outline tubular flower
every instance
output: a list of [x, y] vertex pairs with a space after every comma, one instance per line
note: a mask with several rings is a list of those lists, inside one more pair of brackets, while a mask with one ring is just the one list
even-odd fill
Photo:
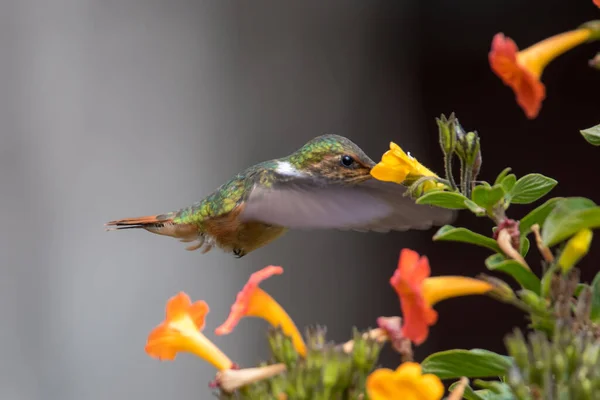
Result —
[[[411, 183], [423, 177], [437, 177], [437, 175], [418, 162], [415, 158], [405, 152], [395, 143], [391, 141], [389, 150], [383, 154], [381, 161], [372, 168], [370, 173], [376, 179], [382, 181], [394, 182], [399, 184], [406, 183]], [[423, 184], [423, 189], [426, 191], [438, 186], [443, 188], [443, 185], [428, 181]]]
[[178, 352], [188, 352], [194, 354], [210, 363], [220, 371], [234, 367], [232, 361], [223, 353], [207, 338], [201, 332], [204, 326], [205, 318], [209, 311], [207, 303], [203, 301], [192, 303], [188, 295], [181, 291], [167, 301], [165, 320], [153, 330], [148, 337], [145, 351], [151, 356], [163, 360], [174, 360]]
[[371, 400], [411, 399], [426, 400], [441, 400], [444, 394], [444, 387], [440, 379], [436, 376], [432, 374], [422, 374], [421, 366], [417, 363], [411, 362], [404, 362], [395, 371], [383, 368], [374, 370], [367, 378], [366, 383], [367, 392]]
[[525, 49], [520, 51], [514, 41], [500, 33], [494, 36], [488, 58], [492, 71], [502, 80], [504, 84], [512, 88], [516, 96], [516, 101], [529, 119], [535, 119], [539, 113], [542, 103], [546, 95], [545, 87], [541, 80], [541, 76], [546, 66], [555, 58], [590, 39], [594, 33], [593, 29], [581, 28], [556, 35], [541, 41]]
[[436, 323], [438, 317], [437, 313], [432, 307], [438, 302], [446, 299], [468, 295], [483, 294], [494, 289], [491, 284], [481, 280], [457, 276], [450, 276], [430, 277], [430, 266], [426, 256], [421, 257], [415, 251], [408, 249], [402, 249], [397, 269], [391, 278], [390, 283], [397, 293], [400, 299], [404, 322], [402, 329], [402, 334], [416, 345], [422, 344], [428, 336], [428, 328]]
[[568, 272], [573, 266], [579, 262], [581, 258], [587, 254], [589, 250], [593, 236], [592, 230], [588, 229], [582, 229], [569, 240], [561, 254], [558, 262], [564, 272]]
[[283, 274], [283, 269], [278, 266], [269, 266], [252, 274], [250, 278], [242, 290], [238, 294], [235, 303], [232, 305], [230, 313], [226, 321], [216, 329], [215, 334], [220, 335], [229, 334], [239, 322], [242, 317], [256, 317], [264, 319], [274, 327], [281, 327], [283, 333], [291, 338], [296, 350], [300, 355], [305, 356], [306, 352], [306, 346], [296, 326], [292, 320], [282, 307], [269, 295], [258, 286], [260, 282], [275, 274]]

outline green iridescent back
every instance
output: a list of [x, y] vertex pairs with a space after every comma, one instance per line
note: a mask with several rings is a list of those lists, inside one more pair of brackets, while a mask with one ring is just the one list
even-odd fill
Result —
[[174, 217], [174, 222], [180, 224], [195, 224], [200, 225], [207, 219], [222, 216], [232, 211], [237, 206], [246, 199], [255, 183], [258, 182], [268, 187], [271, 183], [270, 178], [273, 174], [276, 167], [276, 160], [271, 160], [255, 165], [236, 175], [209, 195], [202, 200], [178, 211]]

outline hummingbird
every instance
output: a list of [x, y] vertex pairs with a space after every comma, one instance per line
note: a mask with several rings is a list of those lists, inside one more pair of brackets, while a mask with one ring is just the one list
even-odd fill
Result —
[[450, 210], [427, 205], [418, 205], [410, 196], [406, 196], [407, 187], [398, 184], [376, 180], [369, 173], [376, 163], [367, 156], [360, 147], [347, 138], [332, 133], [316, 137], [288, 156], [259, 163], [237, 174], [202, 200], [182, 209], [161, 214], [116, 220], [106, 223], [107, 230], [142, 229], [155, 234], [176, 238], [191, 245], [185, 248], [190, 251], [199, 250], [204, 254], [216, 247], [239, 258], [274, 241], [290, 230], [306, 230], [325, 229], [384, 232], [414, 229], [423, 230], [449, 223], [455, 214]]

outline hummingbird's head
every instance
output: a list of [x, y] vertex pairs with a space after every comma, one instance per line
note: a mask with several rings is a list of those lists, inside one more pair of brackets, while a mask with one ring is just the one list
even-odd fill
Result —
[[312, 175], [316, 178], [324, 179], [330, 182], [345, 183], [358, 183], [371, 178], [370, 172], [372, 168], [376, 163], [372, 160], [354, 143], [348, 139], [338, 135], [329, 134], [317, 137], [308, 142], [301, 148], [285, 159], [294, 168], [301, 173]]

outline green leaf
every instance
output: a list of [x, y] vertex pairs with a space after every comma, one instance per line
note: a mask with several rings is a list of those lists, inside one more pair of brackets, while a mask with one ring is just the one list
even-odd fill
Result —
[[465, 199], [465, 206], [472, 212], [477, 216], [479, 217], [487, 215], [486, 210], [480, 207], [474, 202], [468, 199]]
[[493, 187], [489, 188], [485, 186], [479, 185], [473, 189], [472, 196], [472, 200], [478, 205], [485, 209], [489, 209], [492, 207], [502, 199], [505, 193], [501, 185], [494, 185]]
[[600, 124], [593, 127], [586, 129], [579, 131], [587, 142], [594, 146], [600, 146]]
[[554, 188], [558, 182], [553, 179], [540, 174], [535, 173], [526, 175], [518, 179], [508, 195], [511, 203], [518, 204], [529, 204], [544, 196]]
[[466, 197], [459, 193], [451, 192], [446, 192], [441, 191], [437, 192], [429, 192], [417, 199], [416, 204], [425, 204], [432, 205], [448, 209], [466, 209], [465, 200], [469, 200]]
[[508, 193], [512, 190], [515, 185], [517, 181], [516, 175], [514, 174], [509, 174], [502, 180], [501, 185], [504, 191], [504, 192]]
[[[491, 389], [474, 390], [471, 386], [467, 385], [463, 394], [463, 398], [467, 400], [514, 400], [515, 398], [512, 394], [509, 386], [503, 383], [499, 382], [491, 382], [496, 385]], [[459, 381], [450, 385], [449, 390], [452, 391], [458, 385]], [[480, 382], [477, 379], [476, 382]]]
[[503, 382], [495, 381], [485, 381], [477, 379], [473, 382], [475, 386], [483, 388], [483, 390], [476, 391], [476, 393], [489, 393], [489, 397], [484, 397], [485, 400], [512, 400], [516, 399], [509, 385]]
[[527, 235], [533, 225], [538, 224], [542, 227], [547, 217], [554, 208], [557, 203], [564, 198], [556, 197], [558, 198], [553, 198], [547, 201], [533, 210], [520, 220], [519, 227], [520, 232], [522, 236]]
[[576, 297], [579, 297], [584, 288], [591, 286], [586, 284], [581, 283], [579, 284], [578, 284], [574, 293], [575, 298]]
[[464, 377], [472, 378], [495, 377], [506, 374], [512, 364], [512, 360], [510, 357], [498, 354], [487, 350], [481, 349], [463, 350], [465, 349], [455, 349], [432, 354], [425, 358], [421, 364], [424, 373], [429, 373], [437, 375], [441, 379], [450, 379]]
[[529, 239], [526, 238], [528, 237], [523, 237], [521, 241], [520, 253], [524, 258], [527, 255], [530, 248], [530, 243]]
[[600, 227], [600, 207], [596, 206], [594, 202], [586, 198], [578, 197], [564, 199], [557, 204], [547, 218], [542, 229], [542, 239], [545, 245], [549, 247], [553, 246], [569, 238], [580, 230], [585, 228], [592, 229]]
[[519, 284], [523, 288], [539, 294], [541, 289], [541, 281], [532, 271], [528, 270], [516, 261], [511, 259], [507, 259], [501, 254], [496, 254], [489, 257], [485, 260], [486, 267], [491, 271], [499, 271], [507, 274], [514, 278]]
[[596, 323], [600, 321], [600, 271], [595, 277], [591, 284], [592, 292], [592, 306], [590, 316], [590, 320]]
[[508, 174], [512, 169], [513, 168], [507, 167], [498, 175], [494, 183], [494, 185], [502, 184], [501, 183], [502, 181]]
[[445, 225], [439, 229], [433, 237], [433, 241], [450, 241], [474, 244], [480, 246], [485, 247], [497, 253], [503, 253], [494, 239], [493, 239], [471, 231], [465, 228], [457, 228], [451, 225]]
[[[468, 400], [486, 400], [486, 398], [481, 396], [480, 394], [475, 392], [469, 385], [467, 385], [464, 391], [463, 396], [462, 398]], [[449, 386], [449, 391], [453, 391], [460, 381], [454, 383]]]

